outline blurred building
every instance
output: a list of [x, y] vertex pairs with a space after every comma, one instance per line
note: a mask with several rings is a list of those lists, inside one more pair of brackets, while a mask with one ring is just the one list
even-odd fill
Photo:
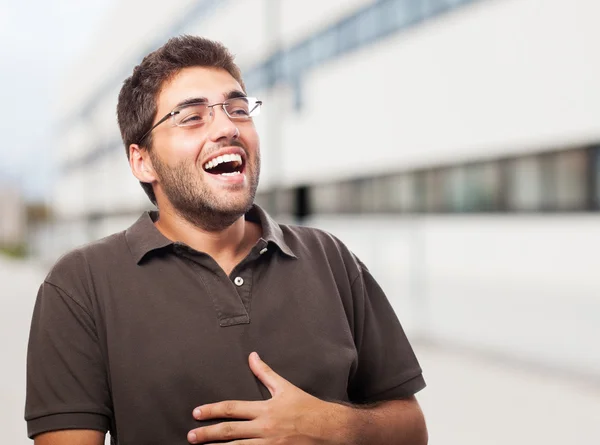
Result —
[[52, 196], [56, 218], [39, 247], [41, 254], [52, 259], [73, 246], [129, 226], [150, 204], [130, 172], [116, 123], [115, 112], [119, 87], [145, 54], [163, 44], [169, 36], [187, 33], [222, 40], [236, 55], [250, 93], [264, 100], [263, 114], [255, 120], [262, 139], [263, 171], [258, 199], [273, 215], [328, 229], [347, 242], [375, 273], [411, 335], [596, 378], [600, 371], [600, 352], [594, 340], [600, 336], [600, 260], [596, 251], [600, 242], [600, 65], [598, 54], [600, 3], [596, 0], [222, 0], [165, 2], [121, 1], [86, 55], [73, 68], [60, 91], [59, 153], [60, 177]]
[[16, 187], [0, 182], [0, 202], [1, 206], [0, 219], [0, 249], [6, 248], [11, 250], [21, 247], [25, 241], [27, 224], [26, 207], [25, 200], [20, 191]]

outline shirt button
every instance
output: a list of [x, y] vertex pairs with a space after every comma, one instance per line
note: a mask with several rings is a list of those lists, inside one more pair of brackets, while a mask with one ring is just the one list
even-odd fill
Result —
[[259, 252], [261, 255], [267, 252], [268, 249], [266, 247], [264, 248]]
[[242, 278], [238, 276], [234, 279], [234, 283], [238, 286], [242, 286], [244, 282], [243, 278]]

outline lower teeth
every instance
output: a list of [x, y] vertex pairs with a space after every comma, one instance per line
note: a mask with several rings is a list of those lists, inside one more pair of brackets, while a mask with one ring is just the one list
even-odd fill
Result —
[[236, 172], [226, 173], [221, 173], [221, 175], [226, 176], [231, 176], [238, 175], [241, 173], [238, 171], [234, 171]]

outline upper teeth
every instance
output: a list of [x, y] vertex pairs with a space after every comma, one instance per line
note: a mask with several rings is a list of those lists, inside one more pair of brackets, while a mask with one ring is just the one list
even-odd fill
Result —
[[204, 164], [204, 168], [208, 170], [213, 168], [222, 163], [229, 162], [237, 162], [240, 164], [242, 163], [242, 159], [241, 155], [237, 154], [226, 154], [217, 157], [211, 160]]

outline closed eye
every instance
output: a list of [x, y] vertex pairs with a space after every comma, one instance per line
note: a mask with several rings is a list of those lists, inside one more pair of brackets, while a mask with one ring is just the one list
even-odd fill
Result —
[[181, 119], [180, 124], [181, 125], [191, 125], [203, 123], [203, 119], [202, 115], [198, 114], [192, 114], [186, 116]]
[[237, 108], [239, 109], [237, 109], [230, 111], [231, 114], [235, 116], [247, 117], [249, 114], [247, 109]]

